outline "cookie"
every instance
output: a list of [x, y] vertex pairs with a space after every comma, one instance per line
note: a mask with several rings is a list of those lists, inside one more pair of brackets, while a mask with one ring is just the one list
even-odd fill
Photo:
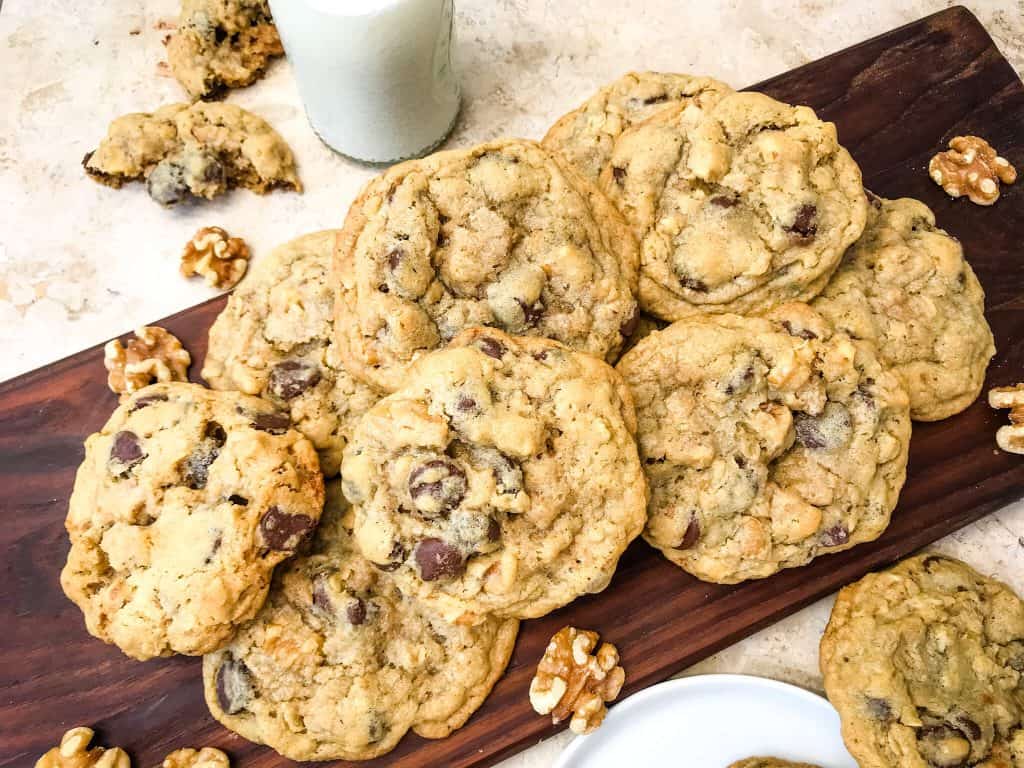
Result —
[[354, 375], [383, 390], [393, 391], [405, 383], [405, 368], [418, 357], [448, 343], [459, 331], [472, 326], [496, 326], [511, 334], [549, 337], [602, 359], [614, 360], [635, 324], [636, 244], [622, 218], [601, 194], [538, 144], [521, 139], [488, 143], [471, 149], [445, 152], [400, 164], [368, 184], [350, 209], [335, 258], [339, 286], [335, 328], [342, 358]]
[[167, 42], [167, 54], [171, 72], [193, 100], [219, 97], [229, 88], [243, 87], [252, 83], [262, 75], [271, 59], [285, 54], [277, 30], [273, 23], [267, 0], [183, 0], [177, 29]]
[[425, 738], [441, 738], [462, 725], [481, 704], [509, 661], [518, 629], [516, 620], [488, 619], [474, 626], [449, 624], [423, 604], [401, 595], [390, 575], [361, 557], [352, 544], [350, 517], [335, 483], [331, 485], [325, 513], [311, 553], [280, 568], [266, 604], [256, 617], [241, 628], [229, 646], [203, 658], [204, 695], [215, 719], [249, 740], [264, 743], [293, 760], [368, 759], [390, 752], [410, 728]]
[[644, 310], [669, 322], [698, 313], [759, 313], [790, 300], [809, 300], [821, 291], [848, 246], [860, 236], [865, 224], [867, 203], [858, 166], [837, 141], [835, 125], [820, 121], [810, 108], [788, 106], [756, 92], [727, 95], [707, 111], [684, 105], [669, 108], [621, 135], [601, 176], [601, 186], [632, 226], [640, 244], [639, 302]]
[[210, 329], [208, 350], [202, 374], [213, 389], [234, 390], [266, 398], [291, 416], [292, 425], [312, 442], [318, 451], [322, 472], [329, 477], [337, 475], [348, 436], [359, 418], [380, 397], [373, 389], [354, 379], [342, 364], [332, 341], [334, 290], [329, 272], [337, 230], [328, 230], [297, 237], [256, 262], [249, 276], [229, 299], [226, 307]]
[[821, 643], [820, 659], [827, 695], [840, 714], [844, 741], [861, 768], [945, 768], [967, 766], [982, 768], [1019, 768], [1024, 765], [1024, 602], [1003, 583], [984, 577], [960, 561], [931, 553], [907, 559], [889, 570], [867, 576], [840, 592]]
[[579, 107], [560, 118], [549, 130], [542, 142], [545, 146], [560, 153], [584, 178], [596, 182], [611, 156], [613, 146], [622, 132], [671, 106], [692, 104], [702, 109], [709, 108], [733, 90], [729, 86], [711, 78], [685, 74], [654, 72], [631, 72], [600, 89]]
[[85, 444], [85, 458], [77, 474], [65, 524], [72, 544], [60, 581], [66, 594], [83, 612], [88, 632], [135, 658], [206, 653], [225, 643], [237, 625], [252, 617], [264, 601], [274, 566], [291, 556], [317, 524], [323, 503], [323, 481], [312, 444], [289, 426], [289, 419], [266, 401], [237, 393], [212, 392], [192, 383], [156, 384], [134, 393]]
[[96, 181], [118, 189], [129, 181], [146, 180], [148, 194], [162, 205], [169, 206], [194, 198], [212, 199], [235, 187], [244, 187], [260, 194], [276, 188], [302, 190], [291, 150], [279, 134], [262, 118], [233, 104], [199, 102], [193, 105], [171, 104], [150, 113], [130, 113], [114, 120], [97, 148], [82, 159], [86, 173]]
[[868, 223], [863, 235], [846, 253], [837, 272], [812, 306], [848, 335], [874, 342], [883, 363], [903, 376], [910, 399], [912, 419], [927, 421], [944, 419], [965, 409], [976, 399], [983, 385], [987, 366], [995, 351], [993, 336], [984, 315], [984, 292], [956, 239], [935, 225], [935, 216], [925, 204], [909, 198], [893, 200], [874, 198], [869, 208]]
[[727, 768], [819, 768], [816, 766], [805, 763], [798, 763], [786, 760], [770, 757], [753, 757], [734, 762]]
[[803, 565], [820, 554], [839, 551], [878, 537], [886, 528], [905, 478], [910, 430], [908, 399], [899, 378], [880, 363], [872, 345], [833, 330], [827, 321], [805, 304], [793, 303], [779, 307], [766, 318], [749, 318], [729, 314], [692, 317], [647, 336], [616, 366], [631, 388], [638, 412], [638, 444], [651, 490], [645, 538], [671, 561], [706, 582], [731, 583], [768, 576], [781, 569]]
[[645, 518], [646, 488], [634, 441], [635, 414], [627, 388], [615, 371], [596, 358], [572, 351], [554, 341], [533, 337], [512, 337], [495, 329], [468, 329], [447, 348], [421, 358], [407, 376], [407, 386], [373, 406], [358, 425], [347, 448], [342, 469], [346, 496], [355, 504], [355, 536], [361, 552], [372, 561], [391, 570], [402, 592], [438, 607], [450, 620], [471, 621], [485, 613], [526, 619], [541, 616], [584, 594], [605, 589], [624, 549], [641, 531]]

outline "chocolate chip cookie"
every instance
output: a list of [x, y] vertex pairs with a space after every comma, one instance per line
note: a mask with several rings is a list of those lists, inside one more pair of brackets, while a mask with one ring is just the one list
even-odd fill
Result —
[[805, 763], [798, 763], [786, 760], [770, 757], [754, 757], [737, 761], [731, 764], [727, 768], [819, 768], [816, 766]]
[[463, 724], [482, 702], [507, 665], [519, 627], [516, 620], [489, 618], [474, 626], [449, 624], [423, 604], [400, 594], [390, 574], [362, 558], [352, 544], [351, 525], [340, 491], [329, 486], [327, 506], [311, 552], [278, 569], [268, 601], [256, 617], [240, 629], [230, 645], [204, 658], [203, 672], [206, 701], [214, 718], [249, 740], [264, 743], [293, 760], [370, 759], [392, 750], [409, 728], [425, 738], [442, 738]]
[[72, 545], [60, 580], [66, 594], [83, 612], [89, 632], [137, 659], [212, 651], [224, 643], [240, 623], [252, 617], [265, 599], [273, 567], [293, 554], [315, 528], [323, 503], [323, 481], [312, 444], [290, 427], [289, 417], [264, 400], [237, 393], [212, 392], [192, 383], [155, 384], [130, 395], [99, 432], [86, 439], [84, 460], [78, 471], [65, 525]]
[[284, 51], [270, 12], [267, 0], [183, 0], [177, 29], [167, 42], [168, 62], [173, 74], [192, 99], [206, 99], [220, 97], [226, 89], [247, 86], [260, 77], [273, 57], [284, 55]]
[[858, 166], [838, 143], [835, 125], [820, 121], [810, 108], [788, 106], [756, 92], [727, 95], [707, 111], [684, 105], [669, 108], [621, 135], [601, 176], [601, 185], [632, 226], [641, 246], [639, 300], [643, 310], [668, 321], [703, 312], [758, 313], [789, 300], [808, 300], [821, 291], [848, 246], [860, 236], [865, 224], [867, 203]]
[[638, 414], [638, 443], [652, 493], [645, 538], [673, 562], [702, 580], [728, 584], [768, 576], [781, 569], [802, 565], [821, 554], [843, 550], [878, 537], [887, 526], [905, 478], [910, 430], [908, 399], [899, 378], [880, 363], [872, 345], [841, 333], [805, 304], [791, 303], [775, 309], [767, 318], [747, 318], [729, 314], [699, 316], [680, 321], [643, 339], [617, 365], [633, 394]]
[[170, 206], [191, 199], [212, 199], [235, 187], [244, 187], [260, 194], [278, 188], [302, 191], [292, 152], [280, 135], [262, 118], [233, 104], [199, 102], [193, 105], [171, 104], [150, 113], [130, 113], [114, 120], [97, 149], [85, 155], [83, 165], [87, 174], [100, 183], [117, 188], [130, 181], [145, 180], [149, 195], [161, 205]]
[[614, 359], [635, 325], [636, 244], [623, 220], [603, 195], [538, 144], [520, 139], [483, 144], [472, 149], [444, 152], [401, 164], [370, 182], [350, 209], [335, 258], [339, 292], [336, 307], [336, 333], [342, 358], [354, 375], [383, 390], [393, 391], [405, 383], [405, 367], [419, 356], [446, 344], [469, 326], [496, 326], [512, 334], [550, 337], [602, 359]]
[[827, 695], [840, 714], [844, 742], [862, 768], [1019, 768], [1024, 765], [1024, 602], [1004, 584], [979, 574], [958, 560], [927, 553], [904, 561], [889, 570], [869, 575], [840, 592], [821, 643], [820, 659]]
[[328, 274], [337, 231], [331, 230], [305, 235], [276, 248], [271, 254], [260, 259], [242, 285], [231, 296], [226, 307], [210, 329], [209, 347], [202, 374], [213, 389], [234, 390], [264, 397], [289, 414], [294, 427], [312, 441], [319, 454], [322, 472], [330, 478], [338, 473], [345, 444], [356, 421], [379, 397], [375, 391], [352, 377], [341, 362], [332, 341], [334, 288]]
[[685, 74], [654, 72], [631, 72], [601, 88], [579, 107], [560, 118], [549, 130], [543, 141], [544, 145], [560, 153], [584, 177], [595, 182], [611, 157], [613, 146], [622, 132], [671, 106], [694, 105], [702, 109], [709, 108], [733, 90], [727, 85], [711, 78]]
[[447, 348], [421, 358], [408, 374], [406, 386], [372, 407], [359, 424], [347, 448], [342, 469], [346, 494], [355, 506], [355, 540], [366, 558], [392, 571], [401, 591], [439, 607], [450, 620], [471, 621], [483, 613], [527, 619], [544, 615], [583, 594], [604, 590], [624, 549], [643, 527], [647, 492], [634, 441], [635, 417], [631, 398], [621, 378], [603, 362], [547, 339], [509, 336], [495, 329], [468, 329]]
[[874, 198], [869, 208], [868, 223], [863, 235], [846, 253], [837, 272], [812, 306], [848, 335], [873, 341], [883, 362], [904, 378], [910, 399], [912, 418], [924, 421], [940, 420], [959, 412], [972, 403], [981, 391], [988, 363], [995, 351], [993, 336], [984, 315], [984, 293], [957, 240], [936, 226], [933, 212], [921, 202], [908, 198], [893, 200]]

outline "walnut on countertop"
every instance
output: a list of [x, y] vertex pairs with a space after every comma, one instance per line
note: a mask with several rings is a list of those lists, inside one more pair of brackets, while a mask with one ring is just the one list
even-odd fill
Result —
[[529, 697], [534, 710], [540, 714], [551, 714], [552, 722], [556, 724], [571, 716], [569, 729], [578, 734], [590, 733], [600, 725], [606, 714], [606, 703], [614, 700], [621, 690], [625, 680], [624, 670], [618, 665], [619, 657], [616, 647], [605, 642], [593, 653], [598, 643], [598, 636], [596, 632], [565, 626], [552, 637], [538, 666], [536, 675], [531, 682]]
[[995, 409], [1010, 409], [1009, 416], [1010, 424], [999, 428], [996, 435], [996, 442], [1001, 449], [1011, 453], [1024, 454], [1024, 382], [1011, 386], [993, 388], [989, 391], [988, 396], [990, 406]]
[[130, 761], [126, 752], [118, 747], [107, 749], [97, 746], [90, 749], [89, 745], [95, 732], [89, 727], [80, 726], [71, 729], [64, 734], [59, 747], [52, 748], [37, 760], [34, 768], [130, 768]]
[[225, 291], [235, 286], [246, 272], [250, 255], [249, 248], [241, 238], [229, 236], [224, 229], [217, 227], [205, 227], [200, 229], [186, 245], [181, 258], [180, 272], [184, 276], [202, 275], [210, 286]]
[[992, 205], [1000, 196], [999, 183], [1013, 184], [1017, 176], [1016, 170], [1006, 159], [998, 155], [995, 149], [984, 139], [974, 136], [957, 136], [949, 142], [950, 150], [936, 154], [929, 163], [929, 175], [949, 195], [954, 198], [967, 195], [971, 202], [981, 205]]
[[176, 750], [167, 756], [162, 763], [162, 768], [230, 768], [230, 763], [226, 754], [219, 749], [208, 747], [199, 750], [188, 748]]
[[164, 329], [156, 326], [142, 326], [135, 331], [135, 338], [123, 344], [117, 339], [108, 342], [104, 350], [104, 364], [108, 372], [108, 387], [124, 400], [133, 393], [154, 382], [186, 381], [188, 368], [192, 358], [176, 337]]

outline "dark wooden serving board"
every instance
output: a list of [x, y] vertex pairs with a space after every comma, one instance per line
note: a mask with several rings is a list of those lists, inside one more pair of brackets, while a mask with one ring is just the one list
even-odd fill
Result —
[[[138, 663], [87, 635], [79, 612], [61, 593], [57, 577], [68, 550], [62, 523], [84, 436], [100, 427], [116, 404], [106, 387], [100, 346], [0, 385], [0, 548], [5, 556], [0, 587], [0, 766], [28, 766], [71, 725], [93, 724], [103, 742], [128, 748], [139, 768], [155, 767], [169, 750], [186, 745], [217, 745], [228, 751], [239, 768], [262, 768], [292, 764], [268, 749], [247, 743], [219, 726], [209, 716], [202, 700], [199, 659], [183, 658]], [[610, 588], [545, 618], [525, 623], [508, 671], [480, 711], [455, 735], [435, 743], [409, 735], [392, 754], [370, 765], [415, 766], [483, 766], [528, 747], [556, 730], [529, 708], [526, 688], [549, 635], [565, 623], [596, 629], [620, 648], [628, 678], [626, 694], [653, 684], [872, 570], [891, 562], [1024, 495], [1024, 459], [996, 451], [993, 433], [1004, 418], [979, 401], [964, 413], [945, 422], [914, 426], [908, 481], [888, 532], [879, 540], [761, 581], [737, 586], [705, 585], [674, 567], [638, 540], [627, 552]], [[953, 8], [760, 84], [757, 88], [785, 101], [808, 104], [838, 125], [841, 139], [863, 168], [866, 185], [883, 196], [915, 196], [934, 208], [940, 224], [960, 238], [985, 288], [998, 350], [986, 387], [1024, 379], [1024, 181], [1008, 189], [993, 209], [950, 200], [927, 178], [927, 160], [955, 134], [976, 134], [985, 137], [1018, 167], [1024, 168], [1024, 87], [977, 20], [964, 8]], [[199, 362], [205, 357], [205, 332], [225, 301], [222, 297], [158, 322], [181, 338]]]

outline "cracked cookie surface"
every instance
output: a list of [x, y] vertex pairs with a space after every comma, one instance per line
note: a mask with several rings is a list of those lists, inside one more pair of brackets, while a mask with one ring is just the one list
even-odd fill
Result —
[[338, 487], [330, 484], [326, 509], [311, 552], [279, 568], [267, 603], [252, 621], [242, 627], [229, 646], [204, 658], [203, 672], [206, 701], [215, 719], [247, 739], [267, 745], [295, 760], [368, 759], [390, 752], [410, 728], [425, 738], [442, 738], [463, 724], [480, 705], [509, 662], [518, 629], [517, 620], [490, 618], [474, 626], [450, 624], [422, 603], [402, 596], [390, 575], [360, 556], [352, 542], [351, 519]]
[[213, 392], [191, 383], [154, 384], [133, 394], [85, 444], [85, 458], [78, 471], [65, 524], [72, 544], [60, 581], [66, 594], [83, 612], [89, 632], [138, 660], [177, 653], [196, 654], [212, 651], [228, 639], [237, 625], [253, 616], [265, 599], [273, 567], [293, 554], [317, 524], [323, 501], [323, 481], [312, 444], [290, 427], [288, 417], [263, 400], [236, 393]]
[[925, 421], [940, 420], [962, 411], [976, 399], [984, 383], [986, 368], [995, 351], [992, 333], [984, 315], [984, 291], [964, 255], [960, 242], [936, 226], [933, 212], [921, 202], [908, 198], [893, 200], [875, 198], [869, 208], [868, 223], [861, 238], [847, 251], [835, 275], [812, 305], [844, 333], [874, 342], [884, 363], [903, 376], [910, 399], [912, 418]]
[[376, 391], [351, 376], [339, 358], [333, 339], [334, 288], [328, 272], [338, 231], [328, 230], [302, 236], [282, 245], [256, 262], [248, 277], [230, 297], [226, 307], [210, 329], [208, 351], [202, 374], [213, 389], [234, 390], [266, 398], [290, 415], [293, 426], [312, 441], [319, 454], [322, 472], [330, 478], [338, 473], [346, 441], [359, 417], [380, 397]]
[[880, 364], [871, 345], [834, 331], [827, 321], [804, 304], [794, 302], [775, 309], [766, 319], [714, 314], [679, 321], [642, 339], [616, 366], [631, 388], [638, 415], [638, 444], [652, 492], [645, 538], [675, 564], [706, 582], [731, 583], [768, 576], [781, 569], [802, 565], [821, 554], [843, 550], [878, 537], [887, 526], [905, 478], [910, 430], [908, 400], [900, 380]]
[[626, 130], [671, 106], [692, 104], [706, 110], [732, 91], [729, 86], [712, 78], [685, 74], [646, 71], [629, 73], [601, 88], [579, 107], [563, 116], [551, 127], [543, 140], [544, 145], [560, 153], [584, 177], [596, 183], [601, 172], [608, 163], [616, 140]]
[[871, 574], [840, 592], [821, 643], [820, 659], [827, 695], [840, 714], [844, 742], [862, 768], [1021, 768], [1024, 764], [1024, 602], [1004, 584], [979, 574], [958, 560], [926, 553], [904, 561], [887, 571]]
[[452, 620], [489, 614], [529, 618], [543, 615], [581, 596], [607, 587], [622, 551], [644, 526], [646, 488], [634, 441], [635, 416], [631, 398], [621, 378], [605, 363], [546, 339], [510, 336], [492, 329], [469, 329], [444, 350], [422, 357], [409, 373], [407, 386], [375, 405], [359, 424], [347, 448], [342, 470], [346, 494], [355, 506], [356, 541], [365, 557], [392, 570], [401, 590], [437, 606]]
[[494, 326], [513, 334], [550, 337], [602, 359], [614, 359], [636, 323], [636, 243], [620, 215], [601, 193], [537, 143], [522, 140], [492, 142], [471, 149], [443, 152], [397, 165], [367, 185], [349, 211], [336, 254], [336, 278], [340, 283], [336, 307], [336, 336], [343, 359], [353, 374], [385, 391], [393, 391], [404, 383], [406, 366], [422, 355], [444, 345], [467, 326]]
[[858, 166], [838, 143], [835, 125], [819, 120], [809, 108], [786, 105], [757, 92], [728, 94], [707, 111], [681, 105], [667, 109], [621, 135], [601, 176], [601, 186], [630, 223], [640, 243], [639, 302], [645, 311], [668, 321], [699, 313], [732, 312], [742, 314], [760, 313], [789, 300], [809, 300], [821, 291], [846, 249], [864, 230], [867, 203]]

